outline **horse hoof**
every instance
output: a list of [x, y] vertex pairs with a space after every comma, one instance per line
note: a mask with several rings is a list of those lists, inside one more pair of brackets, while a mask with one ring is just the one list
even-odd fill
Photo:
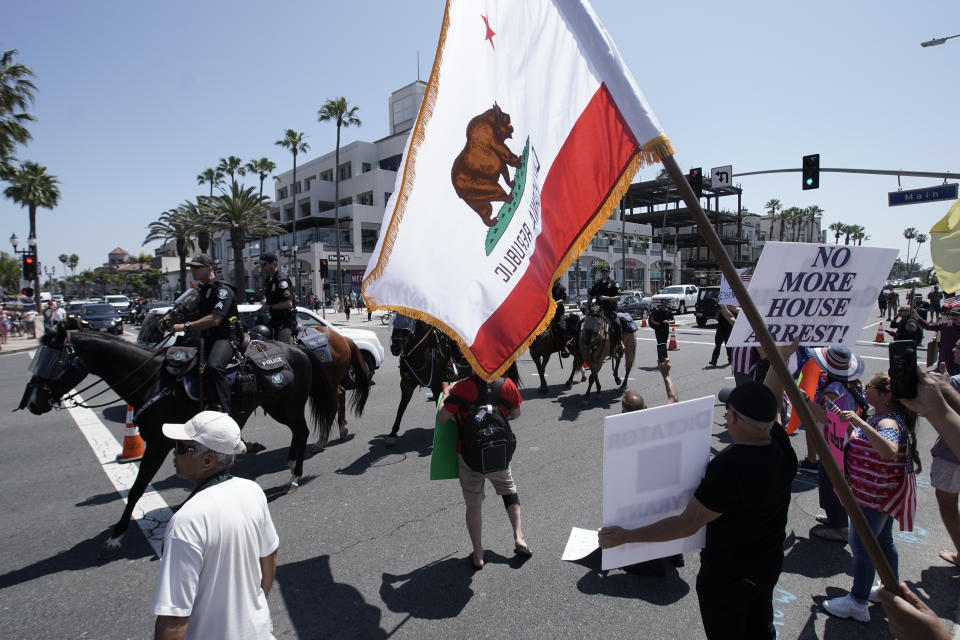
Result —
[[385, 439], [385, 446], [389, 448], [392, 448], [396, 446], [397, 438], [396, 436], [391, 436], [387, 435]]
[[260, 452], [266, 449], [266, 447], [260, 443], [256, 442], [248, 442], [244, 441], [246, 448], [246, 454], [255, 454]]
[[340, 430], [339, 436], [341, 441], [347, 440], [346, 439], [349, 432], [348, 428], [344, 428]]
[[119, 539], [109, 538], [102, 545], [97, 554], [97, 559], [100, 561], [106, 561], [114, 559], [120, 554], [121, 548], [121, 543]]
[[325, 445], [324, 445], [319, 442], [315, 443], [311, 446], [311, 452], [315, 454], [315, 453], [319, 453], [324, 451], [325, 449]]
[[299, 487], [299, 484], [295, 482], [292, 482], [287, 485], [286, 492], [288, 495], [293, 493], [296, 492]]

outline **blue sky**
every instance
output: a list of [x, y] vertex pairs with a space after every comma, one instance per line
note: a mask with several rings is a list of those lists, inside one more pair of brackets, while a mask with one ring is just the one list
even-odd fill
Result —
[[[316, 112], [325, 99], [342, 95], [359, 108], [363, 127], [344, 130], [343, 142], [386, 136], [389, 93], [416, 80], [419, 50], [421, 79], [429, 76], [444, 6], [441, 0], [324, 2], [172, 1], [162, 3], [34, 0], [5, 6], [0, 48], [20, 50], [17, 60], [35, 69], [38, 89], [32, 142], [17, 155], [43, 164], [61, 180], [61, 205], [39, 213], [40, 260], [61, 272], [60, 253], [78, 253], [81, 269], [100, 265], [116, 245], [139, 254], [147, 223], [181, 202], [204, 192], [194, 177], [221, 157], [272, 158], [283, 171], [291, 167], [291, 156], [273, 144], [289, 128], [305, 131], [313, 157], [334, 148], [335, 127], [316, 122]], [[672, 143], [681, 167], [734, 165], [734, 172], [797, 167], [804, 154], [821, 153], [821, 166], [959, 172], [956, 114], [960, 91], [952, 76], [960, 61], [960, 38], [934, 48], [921, 48], [919, 42], [960, 32], [960, 3], [944, 1], [762, 2], [758, 1], [658, 3], [629, 0], [593, 0], [594, 9], [608, 28]], [[925, 232], [945, 213], [950, 202], [887, 208], [887, 192], [897, 190], [897, 178], [824, 173], [819, 191], [801, 191], [799, 173], [734, 179], [744, 188], [743, 205], [758, 213], [771, 197], [788, 206], [818, 205], [825, 210], [824, 226], [836, 220], [865, 226], [872, 245], [907, 249], [901, 231], [911, 225]], [[9, 252], [9, 233], [27, 237], [27, 212], [6, 199], [0, 200], [0, 249]], [[931, 187], [937, 179], [903, 178], [903, 188]], [[649, 167], [637, 179], [651, 179], [657, 171]], [[929, 264], [929, 242], [918, 259]]]

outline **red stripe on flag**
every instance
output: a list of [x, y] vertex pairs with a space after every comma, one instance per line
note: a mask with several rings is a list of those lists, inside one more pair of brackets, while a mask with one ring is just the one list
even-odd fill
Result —
[[480, 328], [471, 349], [484, 370], [493, 371], [506, 361], [517, 347], [527, 340], [554, 304], [548, 295], [555, 267], [588, 226], [610, 194], [640, 146], [619, 111], [606, 87], [601, 85], [579, 118], [562, 146], [543, 183], [541, 191], [542, 230], [536, 241], [529, 266], [504, 302]]

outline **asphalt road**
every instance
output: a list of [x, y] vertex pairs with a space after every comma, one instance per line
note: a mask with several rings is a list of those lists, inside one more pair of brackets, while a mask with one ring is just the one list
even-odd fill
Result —
[[[388, 354], [362, 418], [350, 417], [351, 438], [307, 459], [304, 482], [298, 493], [283, 495], [289, 431], [258, 413], [246, 426], [245, 438], [265, 443], [267, 451], [239, 460], [234, 473], [256, 480], [266, 491], [281, 540], [277, 582], [269, 598], [277, 638], [462, 638], [703, 637], [694, 587], [699, 558], [691, 552], [682, 568], [663, 565], [601, 572], [599, 552], [576, 564], [559, 560], [572, 526], [596, 528], [601, 522], [601, 435], [604, 416], [620, 411], [609, 368], [602, 371], [603, 393], [585, 404], [583, 383], [564, 389], [570, 363], [549, 362], [549, 393], [539, 396], [535, 368], [526, 356], [518, 363], [525, 382], [523, 414], [514, 424], [519, 442], [513, 465], [522, 503], [523, 527], [535, 555], [523, 564], [513, 557], [509, 525], [500, 500], [492, 497], [484, 506], [487, 566], [476, 574], [468, 568], [469, 541], [464, 527], [462, 500], [457, 481], [428, 481], [433, 406], [421, 393], [410, 403], [396, 449], [384, 449], [382, 437], [392, 424], [399, 395], [397, 360]], [[0, 521], [0, 636], [15, 638], [152, 638], [151, 604], [158, 565], [154, 548], [137, 525], [131, 525], [120, 559], [98, 564], [95, 554], [122, 510], [121, 496], [105, 474], [117, 465], [99, 463], [92, 447], [69, 412], [61, 411], [37, 417], [24, 412], [10, 413], [0, 424], [4, 446], [0, 493], [5, 515]], [[777, 627], [781, 638], [890, 638], [881, 607], [873, 605], [869, 624], [830, 618], [816, 604], [823, 598], [845, 594], [851, 583], [851, 561], [847, 546], [808, 538], [818, 507], [814, 478], [800, 474], [794, 484], [784, 569], [776, 596]], [[949, 545], [928, 480], [932, 428], [920, 422], [922, 468], [916, 532], [896, 534], [902, 576], [946, 621], [957, 620], [958, 572], [936, 556]], [[733, 382], [728, 368], [706, 367], [713, 341], [713, 325], [697, 330], [689, 313], [677, 331], [681, 349], [671, 355], [681, 400], [711, 394]], [[637, 366], [628, 384], [655, 405], [665, 400], [650, 329], [641, 329]], [[15, 408], [27, 377], [27, 353], [0, 354], [0, 407]], [[175, 509], [188, 495], [186, 483], [175, 476], [169, 459], [153, 481], [158, 497]], [[122, 440], [125, 405], [117, 404], [95, 412], [118, 443]], [[867, 357], [867, 376], [886, 367], [886, 348], [860, 343], [856, 351]], [[717, 406], [712, 447], [716, 451], [729, 444]], [[387, 347], [388, 328], [364, 321], [365, 315], [349, 324], [376, 330]], [[799, 457], [806, 451], [802, 433], [792, 438]], [[872, 341], [876, 328], [869, 326], [860, 338]]]

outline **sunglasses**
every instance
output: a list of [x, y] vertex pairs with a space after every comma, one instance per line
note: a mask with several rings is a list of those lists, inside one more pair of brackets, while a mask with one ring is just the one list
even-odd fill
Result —
[[197, 450], [197, 444], [192, 442], [178, 440], [175, 443], [175, 450], [176, 454], [182, 455], [189, 452], [193, 452]]
[[872, 388], [878, 390], [878, 391], [887, 393], [890, 389], [885, 386], [876, 384], [869, 383], [864, 387], [865, 389]]

